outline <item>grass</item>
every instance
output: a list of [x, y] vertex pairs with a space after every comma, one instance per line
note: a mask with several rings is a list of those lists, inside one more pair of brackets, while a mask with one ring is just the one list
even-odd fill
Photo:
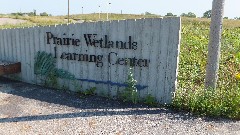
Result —
[[179, 90], [176, 92], [176, 96], [173, 102], [173, 105], [176, 109], [181, 110], [185, 110], [193, 113], [199, 115], [203, 116], [222, 117], [230, 118], [235, 119], [240, 119], [240, 88], [225, 90], [218, 89], [214, 90], [206, 90], [202, 88], [202, 89], [191, 90], [187, 89], [183, 90]]
[[[0, 17], [17, 19], [26, 20], [27, 22], [15, 25], [8, 24], [4, 25], [0, 25], [0, 29], [7, 28], [16, 28], [23, 27], [42, 26], [59, 24], [66, 24], [67, 22], [67, 16], [31, 16], [5, 15], [0, 15]], [[80, 20], [82, 20], [86, 22], [99, 21], [106, 21], [107, 19], [107, 14], [105, 13], [101, 13], [101, 19], [99, 19], [99, 15], [98, 13], [94, 13], [92, 14], [86, 14], [74, 15], [70, 15], [70, 23], [75, 23]], [[142, 15], [124, 14], [116, 14], [110, 13], [109, 16], [109, 20], [119, 20], [130, 19], [149, 18], [154, 18], [159, 17], [161, 16], [155, 15]]]
[[220, 62], [219, 73], [218, 86], [216, 90], [204, 90], [204, 82], [205, 72], [207, 57], [207, 50], [209, 38], [209, 34], [210, 20], [206, 19], [183, 19], [182, 28], [182, 34], [181, 47], [179, 68], [178, 83], [178, 89], [175, 94], [175, 97], [173, 103], [174, 107], [180, 110], [186, 110], [199, 115], [219, 117], [224, 117], [236, 119], [240, 119], [240, 91], [239, 80], [236, 79], [235, 75], [240, 72], [240, 62], [239, 64], [240, 56], [240, 21], [230, 20], [224, 20], [221, 49], [221, 58]]
[[[204, 90], [204, 81], [207, 56], [207, 51], [209, 36], [210, 19], [200, 18], [182, 18], [181, 48], [178, 79], [178, 88], [175, 94], [175, 97], [173, 101], [173, 107], [179, 110], [186, 110], [198, 115], [218, 117], [225, 117], [235, 119], [240, 119], [240, 88], [239, 83], [240, 80], [236, 79], [235, 75], [240, 72], [240, 20], [224, 20], [222, 37], [221, 52], [221, 56], [219, 72], [218, 86], [216, 90]], [[11, 18], [15, 18], [27, 20], [27, 23], [16, 25], [8, 25], [0, 26], [2, 28], [22, 27], [38, 25], [49, 25], [62, 23], [66, 23], [67, 16], [45, 17], [27, 17], [11, 16]], [[71, 22], [74, 22], [78, 20], [91, 21], [106, 20], [106, 14], [101, 14], [101, 18], [100, 20], [98, 14], [85, 14], [81, 15], [70, 15]], [[150, 18], [161, 17], [155, 15], [153, 16], [120, 14], [109, 14], [109, 19], [114, 20], [146, 18]], [[152, 101], [151, 97], [148, 102]], [[1, 15], [5, 17], [7, 15]]]

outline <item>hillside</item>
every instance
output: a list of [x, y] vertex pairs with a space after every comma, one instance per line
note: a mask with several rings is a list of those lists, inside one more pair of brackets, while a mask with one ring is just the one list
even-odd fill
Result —
[[[59, 24], [63, 24], [67, 23], [67, 16], [27, 16], [7, 15], [0, 15], [0, 18], [11, 18], [11, 21], [18, 22], [16, 23], [6, 23], [6, 20], [0, 20], [0, 28], [11, 28], [22, 27], [39, 26], [52, 25]], [[100, 14], [100, 20], [99, 18], [99, 14], [95, 13], [91, 14], [85, 14], [71, 15], [70, 18], [70, 23], [84, 22], [101, 21], [106, 21], [107, 15], [105, 14]], [[109, 20], [117, 20], [130, 19], [149, 18], [157, 18], [162, 16], [154, 15], [145, 15], [127, 14], [109, 14]], [[202, 18], [189, 18], [183, 17], [182, 19], [182, 23], [183, 25], [187, 25], [192, 23], [196, 23], [209, 25], [210, 21], [210, 19]], [[226, 20], [228, 19], [224, 20], [224, 27], [229, 28], [231, 28], [240, 27], [240, 20]]]

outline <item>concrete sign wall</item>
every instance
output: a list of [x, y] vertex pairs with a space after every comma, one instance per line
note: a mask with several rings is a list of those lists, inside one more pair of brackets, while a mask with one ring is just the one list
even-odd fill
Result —
[[122, 20], [118, 21], [100, 22], [76, 24], [41, 27], [22, 28], [16, 29], [6, 29], [0, 30], [0, 60], [5, 60], [13, 62], [21, 62], [22, 68], [21, 73], [15, 76], [25, 82], [44, 85], [43, 80], [51, 82], [50, 86], [55, 85], [58, 87], [65, 87], [75, 91], [79, 85], [83, 89], [88, 89], [93, 87], [97, 88], [96, 93], [102, 95], [115, 96], [126, 87], [126, 84], [129, 68], [133, 67], [134, 71], [134, 77], [137, 81], [137, 87], [141, 98], [149, 94], [153, 96], [161, 103], [170, 103], [172, 98], [172, 92], [174, 92], [176, 87], [176, 82], [180, 41], [180, 18], [158, 18], [156, 19]]

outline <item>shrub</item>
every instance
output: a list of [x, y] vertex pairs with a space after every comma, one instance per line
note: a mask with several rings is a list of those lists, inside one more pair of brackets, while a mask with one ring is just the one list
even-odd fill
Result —
[[178, 109], [181, 110], [185, 110], [201, 116], [225, 117], [235, 119], [240, 119], [240, 89], [238, 88], [228, 89], [223, 90], [221, 89], [212, 90], [214, 89], [207, 90], [203, 89], [189, 90], [178, 90], [175, 94], [175, 96], [173, 102], [173, 106]]
[[122, 98], [124, 102], [129, 101], [130, 101], [135, 104], [138, 102], [139, 98], [137, 89], [135, 85], [136, 85], [137, 81], [134, 79], [133, 70], [131, 67], [128, 74], [128, 78], [126, 83], [127, 85], [127, 87], [126, 87], [121, 95], [121, 99]]

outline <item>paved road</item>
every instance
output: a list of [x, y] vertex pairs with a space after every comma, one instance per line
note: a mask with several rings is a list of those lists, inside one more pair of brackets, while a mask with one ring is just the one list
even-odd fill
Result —
[[6, 78], [0, 78], [0, 135], [36, 135], [34, 134], [43, 135], [54, 134], [58, 135], [65, 134], [75, 135], [80, 134], [111, 134], [115, 135], [136, 134], [180, 134], [184, 135], [193, 134], [230, 134], [235, 135], [240, 134], [240, 122], [223, 119], [215, 119], [194, 117], [187, 113], [180, 113], [164, 108], [151, 108], [141, 105], [134, 105], [106, 99], [98, 97], [94, 97], [80, 98], [76, 95], [28, 84], [6, 80]]

